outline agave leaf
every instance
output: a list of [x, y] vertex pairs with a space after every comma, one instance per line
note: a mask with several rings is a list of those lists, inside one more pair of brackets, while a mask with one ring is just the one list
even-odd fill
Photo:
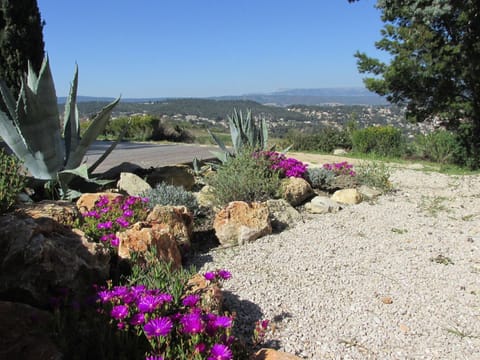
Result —
[[213, 133], [208, 129], [207, 130], [208, 132], [212, 137], [216, 143], [220, 148], [223, 152], [227, 152], [228, 154], [228, 151], [225, 145], [222, 140]]
[[67, 160], [66, 169], [71, 169], [75, 168], [79, 166], [88, 148], [91, 144], [105, 128], [107, 124], [113, 109], [120, 100], [120, 97], [115, 100], [103, 108], [91, 121], [90, 125], [74, 151]]
[[71, 85], [70, 90], [69, 96], [65, 104], [64, 119], [64, 135], [66, 158], [67, 160], [69, 158], [71, 153], [75, 150], [79, 142], [79, 137], [80, 127], [78, 117], [78, 111], [76, 103], [78, 83], [78, 67], [76, 64], [75, 69], [74, 77]]
[[223, 163], [225, 163], [227, 162], [230, 155], [228, 152], [210, 151], [215, 157]]
[[16, 102], [10, 90], [7, 86], [5, 82], [2, 80], [0, 80], [0, 94], [2, 98], [10, 117], [10, 119], [14, 119], [16, 116], [16, 111], [15, 113], [16, 106]]
[[268, 130], [267, 123], [265, 117], [262, 117], [261, 121], [261, 125], [260, 136], [261, 142], [260, 144], [262, 148], [262, 150], [266, 150], [268, 142]]

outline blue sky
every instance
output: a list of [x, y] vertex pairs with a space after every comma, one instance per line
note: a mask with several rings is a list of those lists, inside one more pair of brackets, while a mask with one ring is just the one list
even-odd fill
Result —
[[38, 5], [45, 24], [44, 31], [45, 49], [48, 53], [58, 96], [65, 96], [68, 92], [75, 64], [79, 65], [79, 94], [84, 95], [134, 98], [145, 97], [197, 97], [246, 94], [296, 88], [351, 87], [362, 86], [362, 74], [358, 73], [353, 55], [358, 49], [384, 59], [384, 54], [375, 50], [374, 42], [380, 39], [381, 22], [379, 12], [374, 8], [375, 0], [363, 0], [352, 5], [346, 0], [141, 0], [134, 1], [109, 0], [38, 0]]

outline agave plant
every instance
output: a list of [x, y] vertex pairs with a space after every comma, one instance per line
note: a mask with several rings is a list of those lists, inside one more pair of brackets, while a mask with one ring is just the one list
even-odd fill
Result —
[[[77, 169], [79, 174], [83, 177], [88, 176], [85, 165], [81, 166], [83, 158], [89, 146], [105, 128], [115, 105], [119, 102], [120, 98], [107, 105], [92, 119], [91, 125], [80, 139], [80, 127], [76, 102], [78, 79], [78, 68], [75, 66], [75, 72], [66, 104], [62, 128], [58, 111], [57, 99], [53, 80], [49, 64], [48, 57], [45, 57], [38, 76], [29, 63], [27, 78], [22, 78], [22, 85], [17, 102], [3, 81], [0, 81], [0, 91], [6, 112], [0, 107], [0, 135], [14, 153], [23, 163], [33, 177], [42, 180], [59, 180], [59, 174], [63, 174], [63, 179], [70, 179]], [[106, 151], [111, 152], [112, 148]]]
[[263, 117], [257, 121], [252, 117], [251, 111], [249, 108], [245, 115], [241, 111], [238, 111], [234, 108], [232, 116], [228, 115], [229, 126], [233, 148], [233, 153], [229, 151], [223, 142], [214, 134], [208, 130], [210, 134], [221, 150], [221, 152], [213, 152], [222, 163], [226, 162], [229, 156], [234, 156], [240, 153], [244, 147], [247, 147], [254, 150], [267, 150], [268, 134], [268, 130], [265, 118]]

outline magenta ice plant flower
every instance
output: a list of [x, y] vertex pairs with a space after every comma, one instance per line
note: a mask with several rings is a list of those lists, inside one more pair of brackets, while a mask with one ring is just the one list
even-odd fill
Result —
[[111, 317], [116, 319], [119, 320], [123, 319], [127, 317], [129, 312], [129, 307], [125, 305], [118, 305], [113, 307], [110, 313]]
[[222, 270], [218, 270], [217, 274], [221, 279], [226, 280], [230, 279], [232, 276], [230, 272], [224, 269], [220, 269]]
[[159, 318], [151, 319], [144, 325], [143, 329], [145, 333], [148, 338], [157, 337], [165, 337], [169, 334], [172, 329], [173, 325], [171, 321], [168, 317], [161, 317]]
[[213, 272], [207, 272], [204, 274], [204, 278], [209, 281], [211, 281], [215, 279], [216, 278], [216, 274]]
[[185, 297], [182, 301], [182, 304], [187, 307], [195, 307], [199, 301], [200, 300], [200, 296], [195, 294], [193, 295], [189, 295]]
[[190, 313], [185, 315], [180, 319], [180, 323], [182, 324], [182, 331], [186, 334], [197, 334], [201, 332], [202, 332], [204, 325], [202, 321], [201, 315], [197, 313]]
[[220, 344], [214, 344], [211, 349], [210, 351], [210, 355], [207, 360], [231, 360], [233, 356], [232, 352], [231, 351], [226, 345]]

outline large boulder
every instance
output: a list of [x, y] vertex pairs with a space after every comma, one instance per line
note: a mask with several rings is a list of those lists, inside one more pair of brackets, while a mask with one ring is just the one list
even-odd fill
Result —
[[129, 195], [134, 196], [138, 196], [147, 191], [151, 190], [152, 188], [147, 182], [135, 174], [125, 172], [120, 174], [120, 179], [117, 184], [117, 188], [125, 192]]
[[305, 208], [307, 212], [311, 213], [316, 214], [335, 213], [339, 211], [341, 207], [337, 202], [325, 196], [316, 196], [309, 202], [305, 204]]
[[0, 359], [37, 360], [37, 359], [48, 360], [64, 359], [62, 355], [57, 347], [47, 335], [48, 331], [48, 325], [53, 324], [53, 315], [48, 312], [40, 310], [25, 304], [4, 301], [0, 301]]
[[272, 349], [268, 349], [264, 348], [255, 353], [251, 359], [252, 360], [300, 360], [302, 359], [292, 354], [287, 353], [279, 351]]
[[68, 201], [59, 201], [45, 200], [37, 203], [17, 205], [16, 210], [19, 213], [35, 219], [41, 219], [46, 218], [67, 226], [72, 226], [78, 217], [79, 213], [75, 205]]
[[338, 190], [333, 194], [331, 198], [332, 200], [342, 204], [347, 204], [351, 205], [360, 203], [362, 200], [362, 196], [358, 190], [356, 189], [344, 189], [342, 190]]
[[23, 302], [41, 307], [48, 306], [53, 290], [60, 288], [70, 288], [76, 294], [80, 296], [91, 290], [92, 284], [104, 282], [108, 278], [110, 257], [108, 250], [101, 244], [90, 242], [82, 231], [64, 226], [50, 218], [44, 217], [36, 219], [29, 217], [23, 217], [13, 214], [7, 214], [0, 217], [0, 299]]
[[95, 204], [101, 197], [105, 197], [111, 202], [118, 197], [122, 197], [124, 196], [118, 193], [108, 192], [103, 192], [101, 193], [85, 193], [80, 196], [76, 203], [76, 206], [81, 213], [83, 213], [91, 210], [95, 208]]
[[160, 225], [158, 224], [150, 224], [146, 222], [135, 223], [130, 229], [116, 234], [120, 240], [118, 251], [118, 255], [124, 259], [130, 259], [132, 252], [145, 252], [153, 246], [156, 250], [156, 256], [163, 261], [172, 263], [172, 268], [177, 269], [181, 267], [182, 263], [181, 253], [173, 235]]
[[364, 200], [373, 200], [382, 195], [382, 192], [376, 189], [368, 187], [369, 186], [363, 185], [359, 187], [358, 190]]
[[270, 214], [270, 219], [272, 230], [278, 232], [288, 228], [294, 227], [296, 224], [302, 220], [302, 216], [298, 210], [297, 210], [284, 199], [271, 199], [266, 201], [267, 206]]
[[314, 192], [310, 184], [303, 178], [298, 178], [292, 177], [283, 179], [281, 184], [280, 191], [280, 196], [293, 206], [297, 206], [300, 205], [313, 196], [314, 196]]
[[167, 166], [156, 168], [147, 175], [146, 180], [153, 188], [158, 184], [164, 182], [170, 185], [181, 186], [190, 191], [195, 184], [195, 179], [194, 174], [191, 168], [185, 165], [176, 165], [172, 166]]
[[179, 246], [182, 250], [189, 250], [191, 243], [191, 238], [193, 231], [193, 216], [186, 206], [168, 206], [156, 205], [147, 216], [146, 222], [157, 225], [158, 228], [170, 233], [176, 241]]
[[253, 241], [272, 232], [272, 228], [270, 222], [270, 216], [268, 208], [266, 204], [258, 203], [248, 203], [240, 201], [235, 201], [230, 203], [217, 214], [214, 220], [214, 226], [215, 233], [221, 245], [227, 246], [238, 245]]
[[215, 201], [214, 195], [212, 191], [212, 187], [208, 185], [204, 185], [195, 195], [199, 206], [207, 208], [213, 208], [214, 204], [214, 199]]

